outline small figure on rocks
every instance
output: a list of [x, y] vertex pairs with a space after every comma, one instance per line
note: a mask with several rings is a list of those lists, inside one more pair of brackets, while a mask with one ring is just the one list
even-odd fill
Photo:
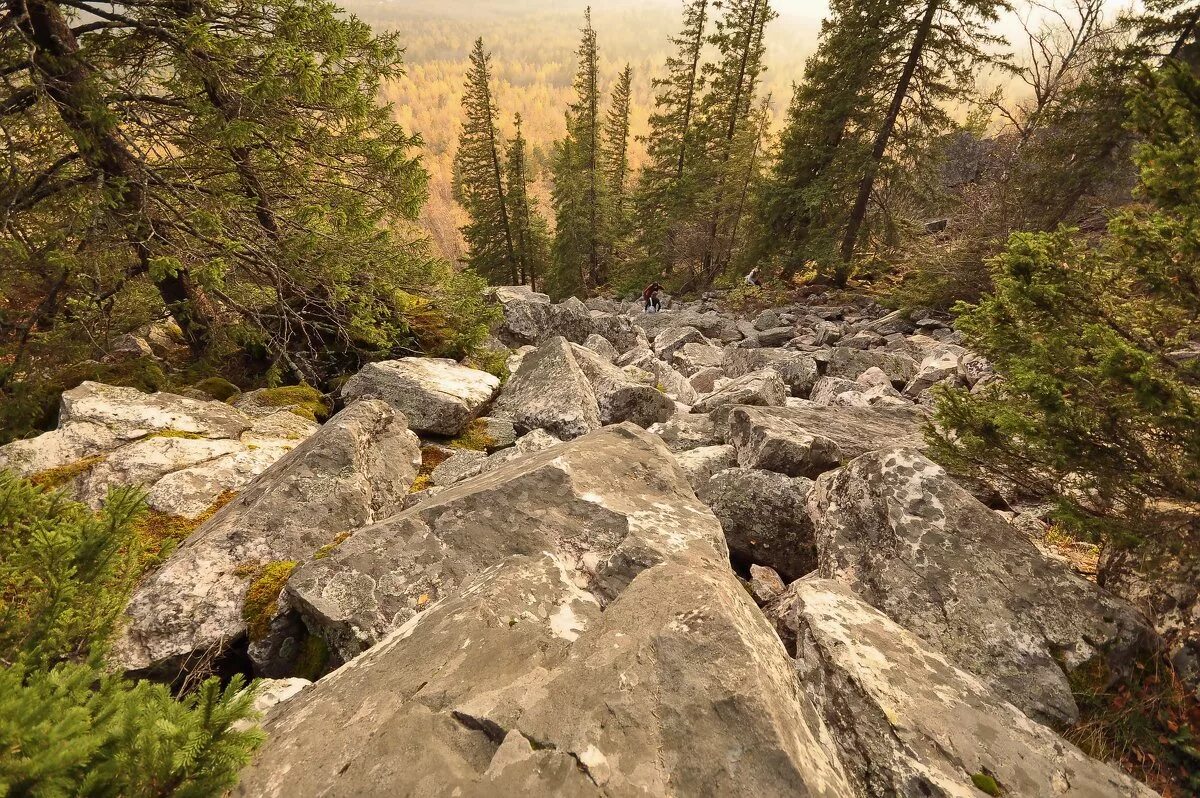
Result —
[[744, 279], [746, 284], [753, 287], [762, 287], [763, 283], [759, 275], [759, 268], [755, 267], [748, 273], [746, 275]]
[[663, 287], [658, 282], [652, 282], [642, 291], [642, 297], [645, 312], [658, 312], [661, 308], [661, 302], [658, 296]]

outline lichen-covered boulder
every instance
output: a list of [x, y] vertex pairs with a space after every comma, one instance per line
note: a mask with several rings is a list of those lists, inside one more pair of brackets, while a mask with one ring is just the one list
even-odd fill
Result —
[[630, 373], [610, 363], [594, 352], [582, 346], [572, 345], [572, 350], [576, 361], [591, 385], [597, 402], [601, 423], [605, 425], [629, 421], [643, 427], [667, 420], [674, 412], [674, 402], [657, 388], [654, 376], [647, 372], [641, 372], [642, 380], [631, 379]]
[[819, 375], [817, 363], [813, 357], [804, 353], [775, 348], [740, 348], [731, 346], [724, 349], [722, 365], [729, 377], [739, 377], [766, 368], [770, 368], [777, 372], [788, 387], [790, 394], [795, 397], [807, 397]]
[[[410, 567], [373, 572], [380, 590], [429, 597], [419, 607], [384, 613], [397, 624], [377, 645], [272, 712], [266, 721], [267, 742], [241, 776], [235, 795], [391, 796], [396, 795], [559, 796], [726, 795], [840, 798], [851, 794], [823, 723], [807, 698], [780, 641], [727, 566], [717, 520], [696, 501], [666, 450], [643, 431], [623, 425], [556, 447], [554, 457], [533, 457], [441, 493], [382, 528], [377, 550], [338, 551], [342, 567], [351, 568], [406, 552]], [[415, 582], [436, 577], [446, 590]], [[386, 552], [381, 534], [393, 534]]]
[[726, 440], [738, 449], [739, 465], [775, 471], [793, 476], [814, 476], [869, 451], [898, 446], [920, 447], [924, 445], [922, 430], [924, 415], [914, 407], [827, 407], [798, 401], [797, 406], [778, 408], [736, 407], [728, 415]]
[[692, 410], [697, 413], [707, 413], [720, 407], [737, 405], [756, 406], [782, 406], [787, 396], [787, 387], [778, 373], [769, 367], [736, 378], [695, 402]]
[[410, 427], [414, 432], [450, 436], [459, 434], [472, 419], [496, 394], [500, 386], [500, 379], [489, 373], [464, 366], [450, 359], [409, 357], [400, 359], [370, 363], [349, 379], [342, 388], [341, 394], [346, 403], [365, 398], [382, 399], [400, 410], [409, 420]]
[[512, 420], [519, 433], [542, 428], [561, 439], [576, 438], [601, 426], [600, 411], [592, 385], [578, 363], [570, 343], [560, 336], [543, 343], [537, 350], [525, 356], [517, 372], [512, 375], [496, 400], [492, 414]]
[[501, 286], [488, 289], [488, 296], [501, 307], [503, 320], [494, 331], [498, 338], [508, 346], [534, 345], [540, 344], [548, 335], [552, 323], [553, 311], [549, 295], [534, 292], [527, 286]]
[[889, 449], [866, 454], [819, 479], [809, 499], [809, 515], [813, 518], [820, 576], [844, 582], [864, 600], [947, 655], [957, 665], [977, 675], [1032, 718], [1055, 724], [1069, 724], [1079, 716], [1067, 674], [1099, 658], [1114, 673], [1126, 672], [1134, 660], [1152, 652], [1159, 641], [1144, 617], [1127, 603], [1075, 574], [1068, 566], [1041, 553], [1025, 537], [954, 482], [943, 469], [912, 449]]
[[124, 669], [173, 676], [178, 665], [196, 652], [220, 651], [248, 631], [243, 611], [247, 590], [258, 574], [274, 564], [300, 562], [345, 534], [399, 510], [420, 464], [419, 442], [401, 413], [382, 401], [366, 400], [347, 407], [261, 475], [193, 533], [167, 560], [138, 586], [126, 609], [127, 623], [114, 648], [113, 660]]
[[812, 524], [805, 507], [813, 482], [804, 478], [793, 478], [779, 473], [747, 468], [731, 468], [714, 474], [698, 491], [699, 498], [707, 504], [721, 522], [733, 563], [744, 570], [752, 564], [768, 566], [789, 582], [816, 569], [816, 555]]
[[707, 484], [712, 475], [736, 465], [736, 453], [733, 447], [728, 445], [698, 447], [675, 453], [675, 460], [685, 473], [692, 488], [699, 494]]
[[721, 437], [713, 420], [709, 416], [683, 413], [674, 415], [665, 422], [653, 425], [647, 429], [660, 437], [671, 452], [681, 452], [700, 447], [707, 447], [722, 444]]
[[1157, 794], [1120, 771], [1089, 757], [1048, 728], [1033, 721], [972, 674], [962, 670], [934, 648], [857, 597], [842, 583], [806, 578], [794, 583], [765, 610], [794, 656], [799, 680], [822, 712], [854, 787], [847, 795], [936, 796], [940, 798], [974, 798], [983, 794], [1056, 798], [1152, 798]]
[[658, 439], [628, 423], [605, 428], [572, 442], [511, 460], [430, 498], [410, 510], [360, 531], [326, 558], [301, 565], [289, 581], [286, 594], [309, 628], [323, 637], [344, 660], [354, 656], [421, 611], [432, 601], [458, 592], [479, 573], [507, 556], [551, 551], [589, 560], [595, 590], [615, 594], [646, 564], [663, 560], [669, 548], [698, 538], [725, 552], [719, 527], [706, 508], [696, 501], [687, 479]]
[[829, 350], [825, 372], [827, 376], [844, 378], [853, 380], [869, 368], [876, 367], [883, 371], [892, 381], [894, 386], [903, 387], [912, 379], [916, 372], [916, 362], [908, 355], [875, 350], [862, 350], [845, 347], [835, 347]]

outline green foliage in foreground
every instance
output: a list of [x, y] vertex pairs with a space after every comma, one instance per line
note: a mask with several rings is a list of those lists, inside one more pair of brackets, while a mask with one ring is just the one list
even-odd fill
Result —
[[236, 783], [237, 773], [263, 739], [260, 730], [235, 728], [238, 721], [251, 717], [253, 693], [239, 676], [223, 688], [215, 677], [178, 701], [163, 684], [128, 681], [103, 669], [102, 659], [124, 605], [142, 569], [141, 548], [133, 526], [142, 510], [141, 496], [131, 490], [113, 491], [100, 514], [4, 471], [0, 474], [0, 796], [119, 796], [127, 798], [158, 796], [218, 796]]
[[1031, 490], [1062, 496], [1062, 522], [1119, 543], [1155, 534], [1167, 524], [1195, 528], [1200, 498], [1200, 358], [1193, 345], [1200, 337], [1200, 201], [1200, 77], [1183, 63], [1171, 63], [1156, 74], [1144, 74], [1132, 107], [1133, 127], [1143, 140], [1136, 155], [1144, 204], [1114, 218], [1101, 245], [1091, 247], [1074, 231], [1013, 235], [1005, 252], [991, 262], [995, 292], [965, 311], [959, 322], [973, 348], [991, 360], [1004, 378], [978, 393], [947, 392], [940, 401], [938, 418], [943, 429], [934, 439], [941, 457], [994, 471]]

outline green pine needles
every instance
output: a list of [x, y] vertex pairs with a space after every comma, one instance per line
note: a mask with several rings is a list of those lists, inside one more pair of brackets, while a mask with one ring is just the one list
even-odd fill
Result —
[[1200, 173], [1183, 165], [1200, 161], [1200, 78], [1188, 65], [1171, 61], [1155, 75], [1144, 71], [1132, 107], [1132, 127], [1142, 140], [1135, 157], [1139, 170], [1142, 204], [1115, 216], [1098, 246], [1072, 230], [1014, 234], [1005, 252], [990, 262], [995, 292], [964, 310], [959, 322], [972, 348], [989, 358], [1004, 378], [977, 392], [950, 391], [941, 398], [935, 442], [941, 456], [997, 472], [1030, 492], [1063, 496], [1061, 521], [1119, 544], [1196, 526], [1200, 504], [1200, 358], [1192, 342], [1200, 339], [1200, 204]]
[[262, 740], [262, 732], [238, 723], [252, 716], [253, 693], [239, 676], [224, 687], [213, 677], [178, 701], [163, 684], [128, 681], [104, 670], [103, 659], [124, 605], [142, 569], [142, 551], [133, 525], [142, 512], [141, 495], [130, 489], [113, 490], [100, 514], [4, 471], [0, 476], [0, 796], [119, 796], [129, 798], [160, 796], [218, 796], [235, 784], [238, 771]]

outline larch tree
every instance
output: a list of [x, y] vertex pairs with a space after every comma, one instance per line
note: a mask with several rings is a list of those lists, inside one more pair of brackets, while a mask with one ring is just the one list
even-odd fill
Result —
[[462, 231], [467, 246], [468, 262], [473, 269], [493, 283], [520, 284], [523, 275], [507, 204], [500, 136], [497, 125], [498, 112], [491, 91], [490, 53], [485, 52], [482, 38], [477, 38], [473, 47], [462, 100], [463, 120], [454, 161], [457, 197], [470, 218]]
[[839, 285], [845, 284], [852, 270], [852, 264], [867, 217], [873, 191], [890, 152], [895, 150], [899, 131], [908, 140], [898, 144], [929, 142], [952, 124], [945, 108], [947, 102], [964, 97], [974, 91], [974, 75], [981, 65], [993, 60], [988, 48], [1003, 41], [988, 32], [988, 26], [998, 22], [1000, 12], [1011, 9], [1008, 0], [926, 0], [912, 6], [907, 26], [908, 40], [903, 59], [899, 62], [890, 96], [874, 137], [841, 238], [834, 278]]
[[725, 5], [709, 41], [716, 51], [716, 61], [704, 66], [709, 79], [700, 106], [700, 123], [704, 138], [705, 195], [703, 201], [703, 227], [696, 245], [699, 258], [694, 285], [707, 286], [729, 266], [726, 254], [731, 251], [732, 219], [740, 197], [738, 167], [748, 149], [757, 147], [757, 129], [753, 113], [758, 85], [763, 69], [765, 27], [776, 15], [767, 0], [729, 0]]
[[513, 233], [513, 242], [519, 269], [519, 283], [528, 285], [536, 290], [547, 269], [549, 257], [549, 239], [547, 223], [538, 208], [537, 198], [530, 193], [529, 159], [527, 153], [527, 143], [522, 131], [522, 118], [518, 113], [514, 119], [515, 134], [507, 149], [505, 157], [505, 180], [507, 188], [507, 198]]

